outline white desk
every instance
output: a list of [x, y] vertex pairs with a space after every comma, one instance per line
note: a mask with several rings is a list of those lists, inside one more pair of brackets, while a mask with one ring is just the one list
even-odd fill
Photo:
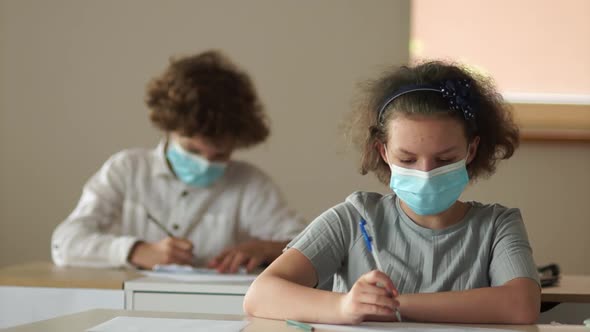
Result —
[[[128, 311], [120, 310], [92, 310], [84, 312], [35, 323], [19, 326], [2, 331], [5, 332], [45, 332], [49, 331], [72, 332], [81, 332], [118, 316], [149, 317], [190, 319], [235, 320], [242, 320], [246, 319], [252, 322], [242, 331], [247, 332], [291, 332], [302, 331], [287, 326], [284, 321], [255, 318], [250, 318], [238, 315], [221, 315], [161, 312]], [[498, 329], [505, 329], [518, 331], [539, 332], [582, 332], [589, 330], [580, 325], [575, 326], [571, 325], [551, 326], [553, 325], [462, 325], [467, 326]], [[376, 323], [377, 326], [394, 327], [421, 327], [428, 326], [428, 324], [398, 323]], [[453, 325], [445, 325], [445, 327], [452, 329]], [[322, 329], [317, 329], [316, 332], [322, 332]]]
[[143, 277], [137, 279], [126, 281], [124, 286], [125, 296], [125, 309], [130, 310], [163, 311], [186, 312], [214, 314], [243, 314], [242, 303], [251, 282], [198, 282], [198, 283], [151, 277]]
[[[242, 314], [242, 301], [251, 282], [232, 283], [222, 282], [188, 282], [152, 277], [143, 277], [136, 279], [125, 281], [125, 309], [130, 310], [165, 311], [222, 314]], [[542, 302], [563, 302], [564, 304], [541, 316], [541, 322], [558, 321], [572, 323], [579, 323], [582, 316], [586, 315], [590, 318], [590, 312], [585, 313], [590, 306], [590, 276], [563, 276], [558, 286], [554, 287], [544, 288], [542, 292]]]
[[[101, 269], [70, 267], [57, 267], [48, 262], [36, 262], [0, 268], [0, 328], [27, 323], [96, 308], [187, 312], [217, 314], [242, 314], [242, 301], [251, 282], [199, 282], [195, 283], [147, 277], [135, 270], [115, 269]], [[21, 300], [14, 301], [15, 297]]]
[[[17, 265], [0, 269], [0, 328], [26, 323], [95, 308], [185, 312], [216, 314], [242, 314], [242, 301], [250, 283], [204, 282], [194, 283], [146, 277], [136, 271], [119, 269], [61, 268], [47, 262]], [[539, 322], [546, 323], [554, 320], [567, 323], [580, 323], [582, 319], [590, 318], [590, 276], [563, 276], [558, 287], [543, 288], [542, 302], [563, 302], [559, 306], [541, 315]], [[17, 297], [22, 301], [12, 301]]]
[[123, 283], [127, 280], [137, 278], [142, 275], [130, 270], [114, 269], [110, 270], [83, 268], [67, 268], [57, 267], [47, 262], [38, 262], [0, 268], [0, 328], [17, 325], [96, 308], [124, 309]]

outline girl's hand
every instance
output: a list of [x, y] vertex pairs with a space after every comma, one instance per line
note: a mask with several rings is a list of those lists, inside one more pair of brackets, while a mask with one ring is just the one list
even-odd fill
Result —
[[395, 299], [398, 295], [398, 292], [390, 278], [382, 272], [375, 270], [361, 276], [356, 282], [348, 293], [341, 298], [339, 309], [343, 324], [358, 324], [370, 317], [377, 320], [395, 320], [395, 309], [399, 306], [399, 302]]

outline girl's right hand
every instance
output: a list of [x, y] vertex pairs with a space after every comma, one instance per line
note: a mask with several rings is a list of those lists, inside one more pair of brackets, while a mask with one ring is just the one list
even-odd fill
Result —
[[383, 318], [383, 320], [395, 320], [395, 309], [399, 306], [399, 302], [395, 299], [398, 295], [398, 291], [389, 277], [385, 274], [377, 270], [374, 270], [361, 276], [355, 283], [350, 291], [342, 297], [339, 309], [344, 324], [358, 324], [365, 320], [368, 316], [379, 318]]

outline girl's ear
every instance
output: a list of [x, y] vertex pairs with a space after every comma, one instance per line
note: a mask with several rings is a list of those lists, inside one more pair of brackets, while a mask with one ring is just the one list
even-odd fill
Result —
[[386, 145], [379, 141], [376, 141], [375, 144], [376, 149], [378, 150], [381, 157], [383, 161], [385, 161], [386, 164], [389, 164], [388, 157], [387, 159]]
[[481, 137], [477, 136], [470, 142], [468, 154], [466, 161], [466, 164], [470, 164], [473, 159], [475, 158], [480, 140], [480, 138]]

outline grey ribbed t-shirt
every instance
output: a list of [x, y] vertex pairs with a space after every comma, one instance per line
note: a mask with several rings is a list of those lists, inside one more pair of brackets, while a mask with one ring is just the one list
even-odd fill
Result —
[[348, 292], [360, 276], [376, 268], [374, 261], [364, 242], [359, 226], [361, 217], [367, 221], [375, 239], [379, 257], [386, 274], [390, 276], [400, 293], [415, 293], [453, 291], [501, 285], [515, 278], [524, 277], [532, 279], [539, 283], [538, 275], [522, 218], [519, 210], [505, 207], [497, 204], [487, 205], [475, 202], [467, 202], [471, 206], [464, 218], [458, 223], [443, 230], [433, 230], [417, 225], [403, 211], [395, 194], [383, 195], [377, 193], [357, 192], [352, 194], [342, 203], [328, 210], [318, 217], [286, 247], [298, 250], [308, 258], [316, 269], [319, 286], [334, 276], [333, 291]]

